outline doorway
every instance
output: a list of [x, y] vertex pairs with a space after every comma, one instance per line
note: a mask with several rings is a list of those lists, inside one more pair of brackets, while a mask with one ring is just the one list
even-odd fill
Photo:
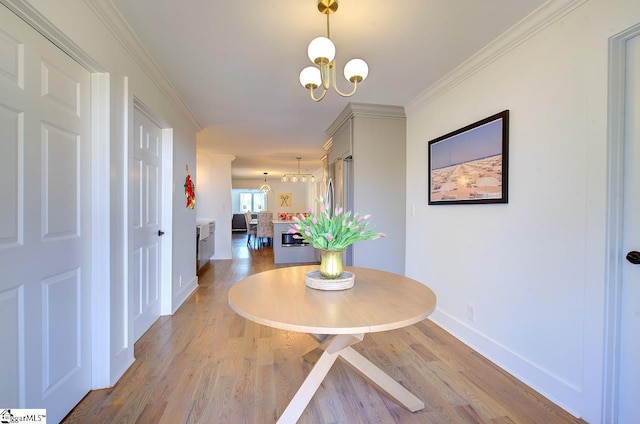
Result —
[[132, 311], [134, 342], [162, 315], [171, 313], [171, 246], [172, 234], [171, 229], [172, 143], [172, 132], [159, 116], [138, 99], [134, 97], [133, 136], [131, 143], [132, 159], [130, 177], [130, 183], [132, 198], [130, 209], [132, 237], [132, 247], [129, 260], [130, 267], [129, 271], [130, 283], [133, 293], [133, 307]]

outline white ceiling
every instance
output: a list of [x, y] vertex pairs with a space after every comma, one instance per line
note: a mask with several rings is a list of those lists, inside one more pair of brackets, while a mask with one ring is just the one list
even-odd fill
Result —
[[404, 106], [466, 59], [496, 38], [542, 4], [545, 0], [342, 0], [338, 11], [331, 16], [331, 37], [336, 45], [339, 85], [345, 92], [350, 88], [342, 76], [343, 65], [353, 57], [363, 58], [369, 65], [369, 77], [359, 86], [357, 94], [347, 100], [330, 91], [322, 102], [314, 103], [298, 80], [300, 70], [310, 64], [306, 53], [308, 44], [314, 37], [326, 35], [326, 17], [317, 11], [317, 0], [182, 0], [111, 0], [203, 127], [204, 143], [198, 142], [197, 150], [237, 156], [231, 167], [234, 179], [263, 179], [263, 172], [269, 172], [269, 179], [280, 178], [283, 173], [297, 172], [296, 156], [302, 156], [301, 172], [312, 172], [320, 167], [322, 145], [328, 138], [325, 131], [349, 101]]

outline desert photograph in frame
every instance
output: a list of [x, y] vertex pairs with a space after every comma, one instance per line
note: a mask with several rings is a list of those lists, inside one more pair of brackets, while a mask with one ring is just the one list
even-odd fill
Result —
[[428, 204], [463, 204], [508, 203], [508, 130], [509, 110], [501, 112], [428, 142]]

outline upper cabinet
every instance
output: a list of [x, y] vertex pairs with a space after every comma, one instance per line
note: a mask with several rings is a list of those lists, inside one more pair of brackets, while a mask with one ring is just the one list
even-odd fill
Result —
[[330, 150], [327, 154], [328, 163], [333, 163], [337, 159], [345, 159], [352, 156], [352, 118], [348, 118], [332, 135], [331, 138], [332, 142]]
[[406, 227], [406, 119], [403, 107], [357, 103], [349, 103], [327, 130], [329, 141], [323, 146], [327, 152], [327, 164], [330, 166], [338, 160], [350, 159], [343, 165], [344, 183], [344, 191], [347, 198], [343, 200], [343, 204], [352, 210], [365, 214], [372, 213], [375, 229], [388, 235], [383, 239], [359, 242], [354, 245], [352, 262], [354, 266], [374, 268], [404, 274]]

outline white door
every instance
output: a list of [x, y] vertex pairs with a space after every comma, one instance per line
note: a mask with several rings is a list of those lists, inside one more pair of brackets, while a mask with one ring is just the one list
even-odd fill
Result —
[[131, 259], [134, 308], [134, 341], [138, 339], [159, 318], [161, 305], [160, 292], [161, 225], [162, 139], [162, 129], [138, 108], [134, 107], [134, 128], [132, 176], [133, 194], [133, 227], [134, 241]]
[[[625, 255], [629, 252], [640, 252], [640, 35], [627, 42], [627, 61], [625, 95], [626, 99], [625, 110], [624, 193], [623, 250]], [[639, 422], [640, 418], [640, 265], [625, 259], [622, 268], [621, 344], [620, 353], [619, 402], [618, 422], [622, 424]]]
[[90, 131], [90, 76], [88, 72], [4, 7], [0, 6], [0, 332], [3, 340], [0, 356], [1, 371], [0, 404], [5, 408], [46, 408], [50, 422], [60, 421], [91, 388], [90, 279], [91, 274]]

